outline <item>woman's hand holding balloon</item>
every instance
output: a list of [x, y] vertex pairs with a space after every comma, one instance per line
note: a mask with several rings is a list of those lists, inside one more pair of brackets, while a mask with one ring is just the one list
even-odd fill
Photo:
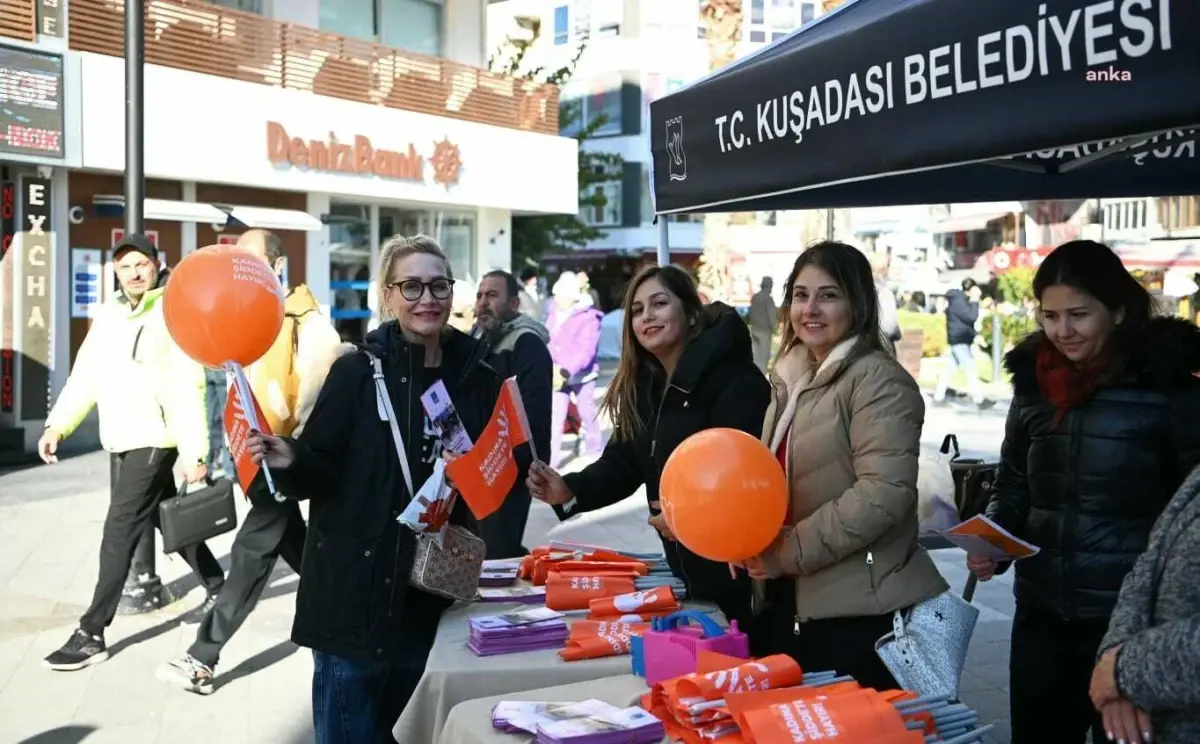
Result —
[[293, 464], [295, 457], [292, 447], [282, 438], [253, 431], [245, 442], [254, 464], [264, 464], [273, 469], [284, 469]]
[[[649, 525], [655, 528], [663, 538], [674, 543], [676, 538], [667, 523], [663, 513], [660, 510], [659, 513], [650, 515], [647, 520]], [[660, 508], [660, 501], [649, 502], [651, 509], [658, 511]]]
[[571, 501], [574, 497], [562, 477], [553, 469], [541, 461], [535, 461], [530, 467], [527, 479], [527, 485], [532, 496], [542, 502], [552, 506], [560, 506]]

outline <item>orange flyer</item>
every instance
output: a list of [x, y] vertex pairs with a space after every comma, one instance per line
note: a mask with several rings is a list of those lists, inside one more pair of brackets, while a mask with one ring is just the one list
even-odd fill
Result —
[[[228, 439], [230, 456], [234, 463], [238, 480], [244, 494], [249, 494], [251, 485], [261, 469], [259, 465], [252, 462], [250, 454], [246, 449], [246, 443], [253, 427], [242, 404], [238, 384], [232, 384], [229, 388], [223, 419], [225, 431]], [[250, 397], [261, 433], [270, 435], [272, 433], [262, 410], [251, 390]]]
[[1039, 552], [1039, 548], [1015, 536], [984, 515], [977, 515], [942, 533], [946, 539], [969, 554], [999, 561], [1011, 561], [1031, 557]]

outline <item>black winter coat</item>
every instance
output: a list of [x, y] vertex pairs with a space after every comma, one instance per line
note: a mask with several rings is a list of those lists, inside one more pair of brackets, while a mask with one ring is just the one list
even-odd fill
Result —
[[[300, 437], [288, 440], [295, 449], [295, 463], [274, 473], [283, 492], [293, 497], [311, 499], [309, 526], [302, 564], [292, 639], [299, 645], [351, 659], [397, 662], [408, 654], [409, 644], [429, 643], [448, 601], [407, 586], [415, 549], [415, 535], [396, 520], [410, 498], [387, 422], [379, 420], [371, 360], [361, 351], [341, 356], [333, 365]], [[366, 345], [381, 361], [416, 489], [427, 479], [433, 468], [422, 459], [424, 415], [419, 395], [436, 381], [425, 372], [423, 347], [404, 341], [395, 322], [386, 322], [367, 336]], [[491, 416], [504, 376], [485, 359], [486, 347], [462, 333], [448, 328], [442, 344], [443, 358], [439, 373], [469, 436], [477, 438]], [[478, 529], [460, 500], [450, 521]]]
[[[663, 380], [661, 374], [647, 375], [645, 382], [649, 394], [642, 397], [642, 415], [648, 429], [633, 439], [618, 439], [615, 432], [598, 460], [581, 471], [563, 477], [578, 502], [570, 514], [599, 509], [625, 499], [645, 484], [648, 502], [658, 502], [660, 474], [672, 452], [689, 436], [705, 429], [725, 427], [739, 429], [760, 438], [771, 391], [768, 380], [753, 362], [749, 330], [735, 311], [721, 304], [707, 307], [705, 322], [710, 325], [687, 346], [670, 381]], [[663, 540], [664, 552], [675, 576], [686, 582], [691, 597], [716, 602], [727, 616], [737, 618], [744, 630], [748, 629], [750, 583], [744, 572], [734, 581], [726, 564], [713, 562], [691, 553], [678, 542]]]
[[975, 324], [979, 315], [979, 305], [970, 301], [963, 291], [955, 289], [948, 291], [946, 295], [947, 305], [945, 312], [946, 318], [947, 340], [948, 345], [972, 344], [976, 336]]
[[1108, 620], [1125, 577], [1145, 548], [1157, 517], [1188, 474], [1200, 461], [1200, 382], [1191, 373], [1200, 369], [1200, 329], [1185, 321], [1162, 318], [1153, 321], [1121, 382], [1100, 387], [1083, 403], [1070, 409], [1056, 428], [1052, 423], [1057, 409], [1043, 395], [1036, 379], [1036, 356], [1041, 334], [1036, 333], [1006, 355], [1006, 366], [1012, 375], [1015, 395], [1007, 419], [999, 473], [987, 513], [1002, 526], [1042, 549], [1037, 556], [1017, 562], [1015, 592], [1018, 604], [1052, 613], [1064, 619]]

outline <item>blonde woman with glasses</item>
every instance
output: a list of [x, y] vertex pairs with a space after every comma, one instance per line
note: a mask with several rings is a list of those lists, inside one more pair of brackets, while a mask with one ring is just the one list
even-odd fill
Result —
[[[314, 651], [313, 709], [316, 744], [356, 744], [392, 741], [391, 731], [421, 678], [442, 612], [451, 602], [407, 585], [414, 554], [414, 534], [396, 521], [411, 498], [388, 425], [379, 419], [372, 361], [366, 353], [351, 353], [335, 362], [302, 434], [297, 438], [256, 435], [248, 442], [255, 459], [268, 463], [282, 491], [290, 497], [311, 499], [309, 531], [303, 558], [292, 640]], [[365, 348], [380, 361], [406, 451], [412, 482], [418, 486], [428, 478], [443, 445], [423, 411], [420, 396], [439, 380], [444, 384], [469, 436], [477, 438], [489, 419], [504, 377], [485, 360], [486, 349], [480, 342], [448, 326], [455, 282], [446, 255], [431, 237], [418, 236], [387, 241], [378, 274], [383, 322], [366, 337]], [[452, 515], [451, 522], [476, 528], [461, 502]]]

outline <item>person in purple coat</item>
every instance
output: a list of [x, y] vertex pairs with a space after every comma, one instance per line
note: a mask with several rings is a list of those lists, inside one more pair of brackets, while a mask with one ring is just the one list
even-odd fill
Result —
[[597, 351], [600, 335], [602, 314], [594, 305], [590, 296], [582, 290], [577, 273], [564, 271], [554, 284], [546, 316], [546, 325], [550, 333], [549, 350], [555, 367], [554, 390], [552, 405], [550, 466], [558, 467], [562, 462], [561, 441], [571, 398], [574, 397], [585, 438], [584, 454], [600, 454], [602, 447], [595, 388], [599, 370]]

